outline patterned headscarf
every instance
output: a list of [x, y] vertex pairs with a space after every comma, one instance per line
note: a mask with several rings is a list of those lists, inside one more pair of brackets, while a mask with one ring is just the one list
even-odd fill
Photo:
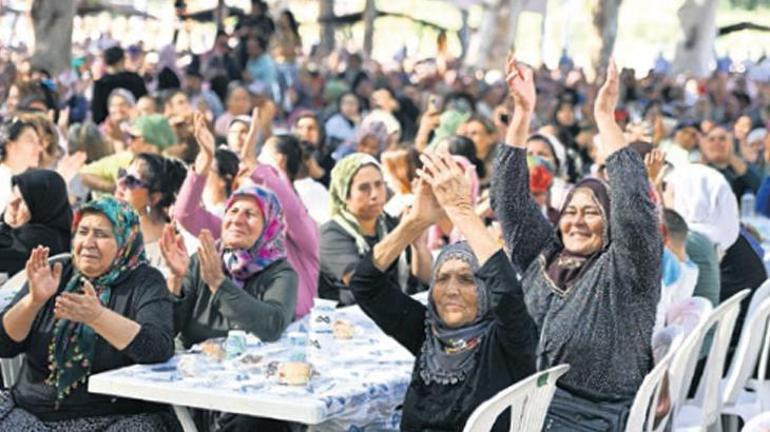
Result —
[[233, 193], [226, 203], [225, 212], [232, 206], [235, 201], [244, 197], [250, 197], [254, 199], [262, 213], [263, 219], [263, 229], [255, 243], [247, 249], [231, 249], [220, 246], [221, 254], [225, 269], [232, 281], [239, 287], [243, 287], [245, 281], [277, 260], [286, 258], [284, 225], [283, 213], [278, 199], [274, 193], [268, 189], [258, 185], [248, 185], [240, 188]]
[[428, 295], [428, 302], [426, 322], [426, 337], [422, 345], [419, 372], [421, 377], [426, 384], [433, 382], [446, 385], [464, 381], [468, 375], [476, 366], [475, 352], [480, 344], [481, 338], [485, 336], [493, 322], [491, 306], [485, 282], [475, 276], [480, 266], [477, 258], [467, 242], [460, 242], [448, 246], [441, 252], [434, 266], [434, 280], [436, 274], [447, 261], [460, 260], [468, 264], [474, 274], [477, 296], [477, 316], [473, 322], [462, 327], [452, 328], [446, 326], [438, 314], [433, 297], [434, 281], [431, 285]]
[[[346, 200], [349, 194], [351, 184], [354, 177], [363, 166], [374, 166], [382, 173], [382, 168], [377, 160], [368, 154], [360, 153], [355, 153], [345, 157], [336, 164], [331, 173], [330, 195], [332, 219], [336, 222], [349, 234], [355, 238], [359, 254], [363, 255], [368, 252], [369, 246], [365, 239], [357, 218], [347, 210]], [[388, 233], [382, 216], [380, 217], [377, 228], [379, 239]]]
[[[76, 214], [73, 221], [73, 236], [84, 215], [96, 213], [104, 215], [112, 223], [112, 229], [118, 248], [116, 257], [106, 273], [93, 279], [88, 278], [75, 267], [74, 273], [62, 292], [77, 292], [81, 287], [84, 280], [88, 280], [93, 286], [102, 305], [108, 305], [113, 287], [120, 283], [133, 270], [147, 261], [144, 250], [144, 242], [140, 227], [139, 217], [131, 205], [110, 196], [86, 203]], [[50, 374], [46, 382], [56, 387], [59, 400], [70, 394], [72, 389], [86, 382], [92, 366], [97, 336], [92, 328], [84, 324], [62, 319], [57, 322], [54, 329], [54, 335], [49, 346]]]

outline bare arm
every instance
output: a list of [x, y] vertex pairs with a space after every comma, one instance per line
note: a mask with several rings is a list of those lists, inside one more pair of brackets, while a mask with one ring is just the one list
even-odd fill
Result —
[[85, 186], [92, 190], [103, 192], [112, 193], [115, 189], [115, 185], [113, 181], [102, 178], [96, 175], [92, 174], [83, 173], [81, 176], [81, 180]]

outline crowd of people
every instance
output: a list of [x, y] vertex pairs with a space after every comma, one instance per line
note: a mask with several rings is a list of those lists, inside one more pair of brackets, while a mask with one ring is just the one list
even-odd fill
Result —
[[[168, 406], [87, 393], [88, 375], [133, 364], [161, 362], [173, 357], [176, 341], [186, 347], [242, 329], [267, 342], [278, 340], [288, 325], [308, 314], [316, 297], [357, 305], [384, 331], [415, 356], [414, 372], [402, 406], [402, 430], [459, 431], [479, 403], [536, 371], [567, 363], [544, 427], [550, 431], [575, 431], [575, 410], [587, 425], [603, 424], [599, 430], [622, 430], [633, 396], [654, 364], [653, 335], [674, 321], [689, 297], [704, 297], [715, 306], [744, 288], [757, 289], [767, 278], [761, 234], [740, 220], [740, 211], [770, 215], [770, 84], [730, 70], [724, 63], [706, 79], [676, 77], [657, 67], [642, 78], [612, 63], [594, 84], [565, 57], [556, 69], [533, 68], [509, 57], [504, 71], [483, 71], [464, 66], [440, 47], [437, 57], [378, 63], [355, 52], [337, 51], [321, 57], [305, 50], [291, 11], [273, 15], [262, 0], [251, 0], [252, 8], [231, 31], [219, 29], [211, 50], [187, 57], [169, 45], [158, 52], [96, 40], [75, 46], [72, 66], [58, 75], [32, 65], [24, 52], [4, 52], [1, 65], [0, 186], [0, 274], [26, 273], [26, 284], [0, 316], [0, 358], [27, 354], [17, 384], [0, 392], [0, 429], [46, 431], [151, 431], [180, 429]], [[286, 422], [202, 410], [194, 416], [201, 430], [290, 430]], [[427, 306], [410, 296], [428, 290]], [[505, 414], [493, 430], [508, 430]], [[747, 310], [744, 303], [735, 335]]]

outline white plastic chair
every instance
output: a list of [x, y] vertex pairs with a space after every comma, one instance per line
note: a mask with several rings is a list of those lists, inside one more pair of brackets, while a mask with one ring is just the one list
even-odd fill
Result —
[[681, 304], [677, 305], [678, 313], [671, 317], [673, 323], [683, 328], [684, 332], [684, 338], [671, 363], [669, 377], [669, 393], [673, 406], [673, 410], [668, 417], [672, 416], [683, 403], [686, 397], [689, 384], [692, 380], [693, 373], [699, 357], [704, 332], [703, 328], [714, 309], [709, 300], [701, 297], [694, 297]]
[[[722, 382], [722, 414], [727, 416], [726, 429], [732, 432], [738, 430], [738, 417], [745, 421], [766, 410], [770, 410], [770, 402], [761, 385], [767, 383], [767, 359], [770, 348], [770, 334], [767, 326], [770, 315], [770, 282], [765, 282], [753, 295], [733, 358], [726, 376]], [[756, 379], [751, 377], [756, 369], [757, 373]], [[759, 362], [760, 368], [756, 368]]]
[[506, 409], [510, 408], [510, 431], [540, 431], [555, 390], [555, 386], [557, 379], [569, 370], [569, 365], [559, 365], [544, 371], [539, 372], [503, 390], [477, 407], [467, 421], [462, 432], [487, 432], [491, 430], [498, 417]]
[[668, 370], [672, 361], [684, 338], [684, 330], [680, 327], [675, 325], [666, 327], [656, 334], [653, 338], [653, 350], [657, 353], [656, 357], [660, 357], [652, 371], [647, 374], [637, 392], [630, 410], [625, 432], [650, 432], [662, 430], [665, 426], [665, 419], [659, 423], [658, 428], [654, 425], [656, 409], [660, 400], [663, 378]]
[[708, 329], [715, 328], [714, 337], [703, 373], [697, 389], [695, 398], [686, 401], [675, 413], [673, 430], [679, 432], [688, 431], [705, 431], [711, 428], [721, 431], [721, 423], [720, 418], [722, 399], [720, 392], [720, 385], [727, 351], [737, 316], [740, 309], [740, 303], [751, 291], [747, 289], [736, 294], [722, 303], [714, 310], [701, 330], [700, 345]]
[[[0, 359], [0, 368], [4, 385], [8, 388], [12, 387], [16, 383], [20, 369], [23, 363], [24, 355], [21, 354], [13, 358]], [[26, 270], [21, 270], [0, 287], [0, 290], [4, 291], [8, 290], [18, 292], [27, 281]], [[70, 257], [70, 253], [62, 253], [49, 258], [49, 262]]]
[[746, 423], [741, 432], [770, 432], [770, 411], [764, 412], [754, 417]]

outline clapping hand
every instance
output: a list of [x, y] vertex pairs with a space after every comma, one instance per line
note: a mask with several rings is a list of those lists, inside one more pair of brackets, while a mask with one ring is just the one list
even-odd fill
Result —
[[66, 292], [57, 297], [54, 312], [55, 317], [59, 319], [64, 319], [75, 322], [78, 322], [90, 325], [99, 319], [105, 309], [102, 304], [92, 284], [87, 280], [83, 280], [83, 293], [79, 294], [70, 292]]
[[223, 274], [221, 257], [217, 252], [214, 239], [210, 231], [203, 229], [199, 235], [200, 245], [198, 249], [198, 255], [200, 262], [200, 274], [202, 279], [208, 286], [212, 293], [215, 293], [225, 278]]
[[514, 101], [516, 107], [523, 110], [528, 113], [533, 113], [536, 101], [536, 90], [532, 70], [518, 63], [512, 53], [509, 53], [506, 66], [506, 81]]
[[414, 181], [414, 192], [415, 200], [412, 206], [405, 210], [405, 215], [413, 218], [423, 225], [428, 226], [435, 224], [441, 217], [445, 215], [444, 211], [438, 202], [434, 194], [430, 185], [424, 180], [419, 178]]
[[171, 272], [175, 277], [180, 278], [184, 276], [188, 268], [190, 259], [183, 239], [181, 235], [177, 234], [172, 224], [167, 224], [164, 229], [159, 243], [162, 255], [167, 266]]
[[418, 176], [431, 186], [432, 191], [437, 201], [448, 214], [460, 210], [474, 211], [471, 201], [470, 167], [466, 171], [447, 153], [429, 154], [425, 153], [420, 156], [424, 167], [418, 171]]
[[196, 111], [193, 116], [193, 133], [200, 147], [201, 151], [205, 152], [208, 157], [213, 157], [215, 149], [215, 139], [208, 127], [204, 114], [198, 111]]
[[39, 307], [46, 303], [49, 299], [55, 295], [58, 290], [62, 273], [62, 263], [56, 263], [52, 268], [48, 263], [49, 248], [39, 246], [33, 249], [26, 264], [26, 271], [32, 304]]

